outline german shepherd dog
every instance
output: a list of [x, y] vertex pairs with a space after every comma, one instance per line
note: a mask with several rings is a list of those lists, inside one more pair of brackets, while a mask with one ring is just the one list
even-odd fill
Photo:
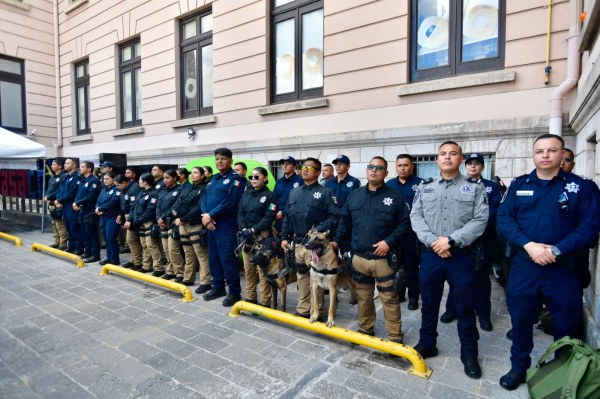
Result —
[[338, 274], [339, 259], [328, 238], [329, 232], [320, 233], [313, 227], [308, 235], [304, 246], [306, 250], [304, 255], [305, 264], [310, 265], [311, 305], [311, 313], [309, 321], [312, 323], [318, 320], [319, 314], [319, 309], [318, 298], [319, 288], [328, 289], [330, 301], [327, 321], [326, 323], [327, 327], [335, 326], [334, 317], [337, 305], [337, 291], [344, 283], [349, 282], [353, 296], [356, 297], [356, 285], [345, 268]]

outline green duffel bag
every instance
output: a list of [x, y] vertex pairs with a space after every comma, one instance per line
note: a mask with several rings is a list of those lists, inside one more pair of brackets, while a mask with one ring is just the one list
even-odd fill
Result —
[[[566, 336], [551, 344], [544, 355], [539, 360], [536, 367], [527, 370], [526, 381], [529, 389], [529, 393], [532, 399], [564, 399], [568, 398], [579, 399], [585, 399], [600, 398], [600, 353], [594, 350], [583, 341]], [[554, 360], [546, 362], [554, 354]]]

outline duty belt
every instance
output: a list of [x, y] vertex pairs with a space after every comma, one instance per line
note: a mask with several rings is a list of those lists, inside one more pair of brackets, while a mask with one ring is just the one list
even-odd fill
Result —
[[382, 256], [376, 255], [371, 251], [367, 251], [369, 252], [354, 252], [354, 255], [369, 260], [376, 260], [385, 259], [388, 257], [386, 256]]

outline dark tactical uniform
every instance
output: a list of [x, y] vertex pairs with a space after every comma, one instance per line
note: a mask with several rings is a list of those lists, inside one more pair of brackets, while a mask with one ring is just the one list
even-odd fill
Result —
[[[310, 314], [310, 290], [309, 265], [304, 264], [304, 254], [306, 250], [301, 243], [306, 235], [313, 226], [320, 232], [329, 231], [332, 238], [339, 219], [340, 212], [332, 192], [317, 182], [310, 185], [303, 185], [292, 190], [285, 210], [281, 234], [282, 241], [287, 240], [296, 244], [295, 255], [297, 266], [297, 271], [299, 295], [297, 307], [297, 313], [306, 316]], [[322, 307], [322, 298], [318, 299]]]
[[141, 244], [143, 252], [142, 266], [142, 271], [148, 272], [153, 270], [159, 272], [164, 270], [162, 263], [161, 254], [158, 245], [158, 239], [152, 238], [151, 233], [152, 226], [156, 220], [156, 211], [158, 192], [152, 185], [150, 188], [141, 191], [127, 219], [131, 224], [131, 228], [139, 232]]
[[[481, 178], [481, 181], [485, 188], [489, 206], [489, 219], [485, 230], [481, 238], [482, 261], [478, 264], [477, 273], [476, 296], [476, 314], [481, 321], [489, 321], [491, 312], [491, 282], [489, 277], [491, 270], [492, 262], [497, 259], [496, 254], [498, 250], [497, 246], [496, 225], [496, 217], [501, 198], [499, 185], [493, 181]], [[455, 297], [454, 291], [450, 290], [446, 303], [446, 312], [453, 316], [456, 316], [456, 307], [454, 303]]]
[[358, 301], [359, 325], [360, 330], [370, 335], [374, 334], [376, 315], [373, 297], [376, 282], [383, 308], [386, 326], [389, 339], [402, 341], [404, 334], [401, 329], [401, 317], [399, 301], [393, 286], [395, 272], [387, 257], [376, 256], [373, 252], [373, 245], [384, 240], [392, 252], [397, 248], [405, 234], [410, 230], [409, 209], [403, 194], [385, 185], [381, 186], [375, 191], [368, 190], [368, 185], [351, 193], [342, 211], [335, 240], [338, 244], [350, 239], [350, 246], [353, 254], [352, 263], [353, 271], [352, 276], [357, 283], [356, 293]]
[[59, 191], [56, 199], [62, 206], [63, 219], [68, 232], [69, 241], [68, 242], [68, 251], [71, 252], [75, 251], [81, 255], [84, 255], [84, 234], [82, 226], [79, 220], [79, 216], [77, 212], [73, 210], [72, 205], [75, 199], [81, 179], [81, 176], [75, 171], [69, 174], [66, 174], [64, 179], [61, 183]]
[[[273, 192], [278, 200], [278, 205], [279, 211], [285, 214], [286, 207], [291, 190], [304, 184], [304, 182], [302, 178], [294, 173], [288, 178], [284, 176], [277, 180]], [[275, 225], [276, 231], [281, 232], [283, 222], [282, 220], [278, 220]]]
[[98, 229], [99, 225], [98, 217], [95, 213], [95, 206], [101, 190], [100, 185], [100, 181], [91, 173], [87, 178], [83, 178], [78, 188], [74, 203], [80, 207], [79, 214], [79, 219], [82, 224], [84, 232], [84, 239], [85, 257], [89, 257], [100, 258], [100, 248], [99, 233]]
[[[537, 321], [542, 300], [546, 303], [552, 317], [553, 332], [555, 340], [565, 336], [582, 339], [582, 298], [578, 264], [574, 264], [572, 256], [589, 245], [597, 236], [599, 229], [599, 208], [592, 187], [577, 176], [560, 171], [552, 180], [539, 180], [535, 170], [528, 175], [520, 176], [513, 181], [499, 208], [497, 220], [500, 233], [509, 241], [512, 247], [512, 265], [508, 283], [507, 302], [512, 324], [511, 366], [514, 371], [524, 374], [531, 364], [530, 354], [533, 347], [532, 325]], [[530, 242], [541, 243], [554, 246], [562, 253], [554, 264], [541, 266], [531, 261], [523, 246]]]
[[[473, 244], [483, 233], [487, 224], [489, 212], [484, 186], [478, 181], [458, 174], [452, 179], [447, 181], [440, 176], [423, 181], [419, 187], [414, 200], [410, 218], [413, 229], [424, 246], [419, 275], [419, 284], [421, 288], [422, 308], [422, 322], [420, 334], [419, 346], [426, 348], [436, 347], [438, 315], [444, 288], [444, 282], [448, 281], [450, 288], [456, 290], [456, 304], [458, 320], [458, 333], [461, 344], [461, 358], [476, 359], [478, 355], [478, 343], [479, 335], [476, 325], [475, 302], [476, 273], [473, 261]], [[452, 256], [448, 258], [442, 258], [432, 251], [431, 246], [440, 236], [449, 237], [455, 241], [455, 246], [450, 249]]]
[[185, 256], [185, 265], [174, 271], [177, 277], [182, 277], [187, 281], [193, 281], [198, 265], [200, 274], [200, 286], [210, 287], [211, 279], [208, 256], [208, 252], [207, 231], [201, 222], [201, 215], [200, 202], [207, 183], [202, 182], [194, 184], [184, 184], [172, 209], [172, 216], [173, 220], [179, 218], [182, 223], [179, 227], [181, 244], [182, 244]]
[[348, 197], [352, 192], [360, 187], [360, 180], [348, 174], [343, 180], [339, 181], [337, 177], [334, 177], [326, 182], [325, 182], [324, 186], [331, 190], [333, 194], [337, 201], [339, 208], [342, 209], [346, 202]]
[[48, 210], [51, 217], [54, 234], [54, 246], [62, 250], [67, 249], [68, 237], [68, 233], [63, 218], [62, 208], [56, 208], [54, 202], [56, 199], [59, 192], [62, 181], [67, 177], [64, 171], [49, 178], [46, 193], [46, 198], [49, 201]]
[[[418, 238], [410, 227], [401, 242], [402, 246], [400, 260], [404, 268], [404, 285], [400, 285], [396, 287], [397, 293], [400, 301], [405, 300], [406, 291], [408, 288], [408, 297], [410, 302], [418, 303], [419, 296], [420, 292], [418, 283], [419, 275]], [[386, 185], [401, 192], [404, 196], [409, 207], [411, 208], [418, 186], [424, 180], [415, 176], [411, 176], [404, 184], [397, 178], [386, 181]]]
[[[139, 232], [137, 229], [129, 228], [126, 233], [126, 238], [127, 244], [131, 252], [131, 262], [125, 266], [132, 267], [141, 267], [143, 259], [143, 251]], [[121, 212], [122, 218], [126, 221], [129, 215], [132, 211], [139, 196], [142, 191], [138, 183], [139, 182], [130, 182], [121, 197]]]
[[[265, 186], [256, 191], [253, 187], [246, 190], [242, 196], [238, 209], [238, 227], [241, 232], [245, 229], [249, 230], [257, 237], [261, 239], [273, 236], [272, 227], [277, 211], [277, 200], [274, 194]], [[260, 276], [260, 303], [264, 306], [270, 306], [272, 294], [271, 287], [267, 281], [267, 276], [271, 275], [276, 273], [278, 268], [278, 260], [272, 256], [266, 268], [258, 267], [250, 261], [252, 254], [248, 252], [254, 243], [247, 241], [242, 254], [244, 265], [246, 281], [246, 301], [257, 302], [257, 282]]]
[[231, 169], [226, 172], [213, 175], [205, 190], [201, 203], [201, 213], [208, 213], [215, 222], [216, 229], [212, 231], [208, 230], [208, 255], [213, 289], [225, 289], [225, 279], [229, 288], [229, 295], [239, 296], [241, 292], [240, 280], [238, 270], [238, 260], [234, 253], [237, 243], [237, 212], [238, 204], [245, 189], [245, 180]]
[[121, 225], [116, 222], [117, 217], [121, 211], [121, 204], [122, 192], [114, 185], [110, 187], [104, 187], [99, 196], [96, 204], [96, 208], [103, 213], [100, 217], [100, 224], [106, 244], [106, 257], [110, 264], [120, 265], [119, 252], [119, 248], [117, 240], [120, 231]]
[[[160, 218], [165, 223], [167, 227], [160, 227], [160, 236], [167, 260], [166, 273], [170, 275], [175, 275], [177, 270], [183, 269], [183, 261], [180, 250], [180, 239], [173, 237], [174, 219], [171, 212], [181, 190], [181, 186], [176, 184], [170, 188], [166, 186], [159, 191], [156, 212], [156, 216], [157, 222]], [[193, 275], [190, 281], [194, 281]]]

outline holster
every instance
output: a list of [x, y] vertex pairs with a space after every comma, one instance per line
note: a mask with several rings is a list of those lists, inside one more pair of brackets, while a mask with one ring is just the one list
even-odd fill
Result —
[[173, 226], [171, 232], [171, 238], [176, 239], [180, 239], [180, 233], [179, 226]]
[[389, 265], [392, 270], [397, 271], [400, 267], [398, 256], [395, 250], [391, 249], [390, 250], [387, 257]]
[[150, 230], [150, 237], [153, 239], [159, 239], [160, 237], [160, 226], [156, 224], [152, 224]]

